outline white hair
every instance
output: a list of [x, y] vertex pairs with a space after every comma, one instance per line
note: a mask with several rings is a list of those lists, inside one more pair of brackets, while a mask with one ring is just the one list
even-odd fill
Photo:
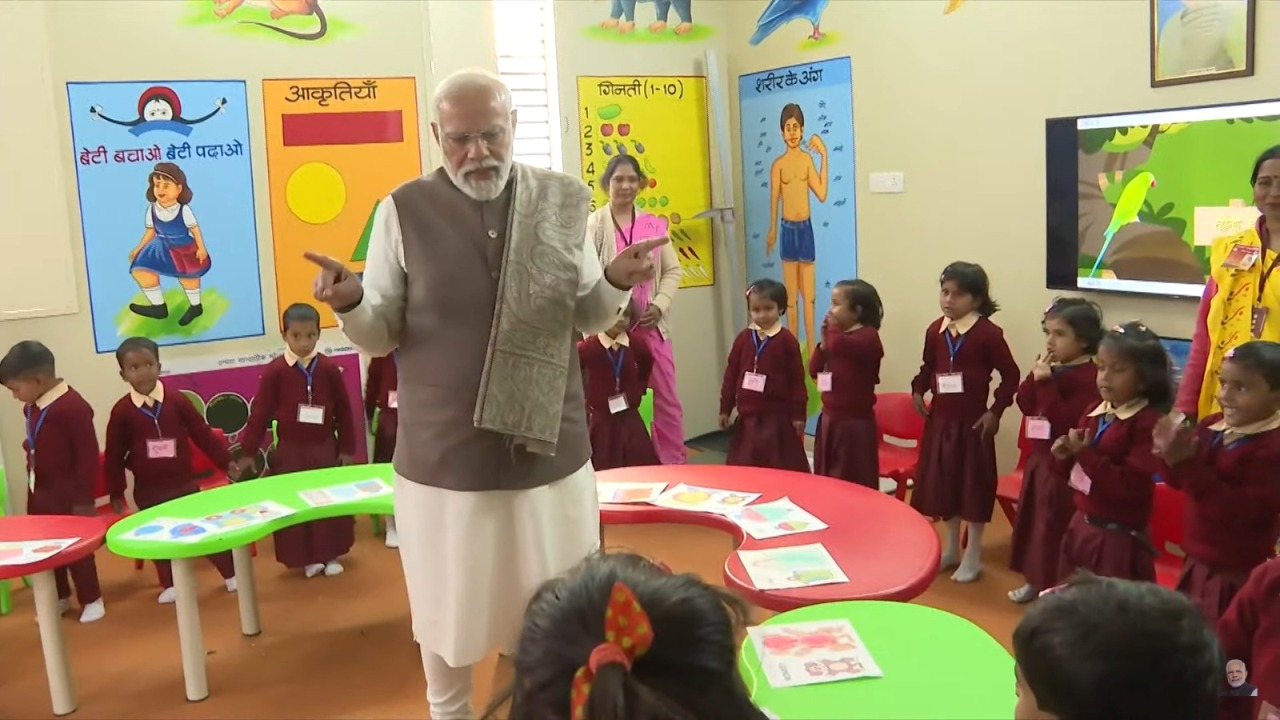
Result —
[[433, 118], [438, 122], [443, 101], [461, 92], [480, 90], [489, 90], [496, 93], [508, 112], [513, 111], [513, 99], [510, 89], [496, 74], [479, 68], [459, 70], [445, 77], [436, 87], [434, 94]]

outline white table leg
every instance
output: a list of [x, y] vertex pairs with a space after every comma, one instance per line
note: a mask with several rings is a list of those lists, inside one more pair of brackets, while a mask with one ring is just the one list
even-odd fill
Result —
[[260, 623], [256, 593], [256, 583], [253, 571], [253, 566], [250, 546], [246, 545], [232, 549], [235, 572], [240, 620], [243, 635], [252, 637], [258, 635], [262, 632]]
[[61, 617], [53, 571], [43, 571], [32, 576], [35, 605], [53, 711], [56, 716], [68, 715], [77, 709], [73, 682], [70, 671], [61, 624]]
[[205, 660], [205, 653], [198, 607], [198, 587], [191, 559], [176, 559], [171, 562], [176, 593], [176, 607], [182, 664], [187, 699], [193, 703], [208, 698], [208, 687]]

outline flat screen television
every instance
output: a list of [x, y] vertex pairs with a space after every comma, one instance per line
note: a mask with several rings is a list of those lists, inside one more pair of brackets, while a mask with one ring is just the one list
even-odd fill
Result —
[[1180, 384], [1190, 353], [1191, 341], [1183, 338], [1161, 337], [1160, 340], [1165, 349], [1170, 361], [1172, 385], [1175, 395]]
[[1248, 176], [1259, 153], [1280, 143], [1280, 100], [1265, 101], [1083, 117], [1052, 118], [1046, 121], [1046, 175], [1047, 211], [1046, 282], [1049, 289], [1105, 291], [1179, 297], [1199, 297], [1207, 277], [1209, 246], [1215, 238], [1241, 231], [1258, 219]]

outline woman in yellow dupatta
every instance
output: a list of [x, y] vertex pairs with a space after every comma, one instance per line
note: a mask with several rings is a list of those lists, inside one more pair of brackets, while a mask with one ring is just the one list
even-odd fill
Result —
[[1221, 410], [1217, 402], [1218, 376], [1223, 358], [1229, 350], [1252, 339], [1280, 341], [1280, 205], [1280, 145], [1264, 151], [1255, 163], [1251, 177], [1255, 203], [1261, 214], [1255, 227], [1236, 235], [1217, 238], [1212, 245], [1210, 255], [1210, 275], [1200, 302], [1191, 348], [1177, 396], [1176, 408], [1191, 418], [1204, 418]]

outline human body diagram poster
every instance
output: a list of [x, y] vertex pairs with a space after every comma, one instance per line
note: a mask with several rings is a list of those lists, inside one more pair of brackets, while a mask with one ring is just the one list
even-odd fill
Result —
[[258, 336], [264, 332], [245, 82], [241, 81], [144, 81], [134, 82], [68, 83], [68, 96], [95, 347], [97, 353], [111, 352], [128, 336], [145, 336], [164, 346]]

